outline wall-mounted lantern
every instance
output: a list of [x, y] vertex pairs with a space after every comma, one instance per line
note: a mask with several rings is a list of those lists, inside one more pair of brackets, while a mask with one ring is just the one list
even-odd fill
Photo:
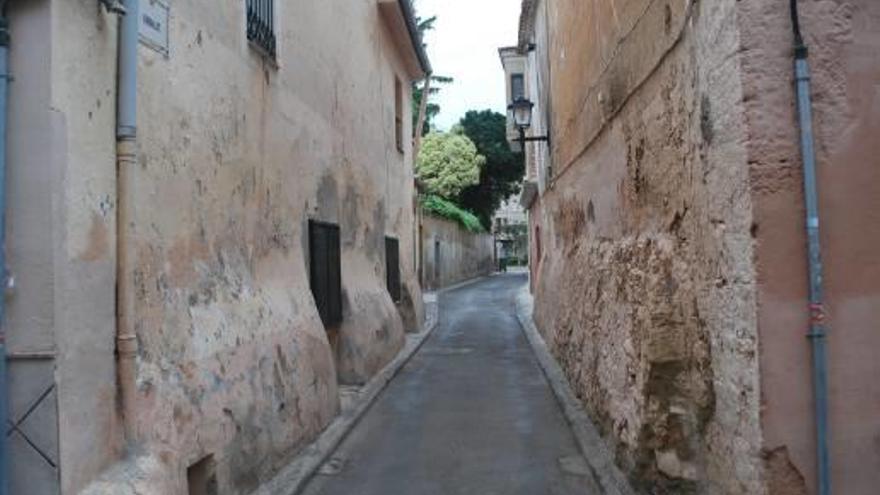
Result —
[[550, 143], [550, 136], [532, 136], [526, 137], [525, 132], [531, 125], [534, 104], [529, 100], [523, 97], [518, 97], [507, 107], [512, 121], [519, 133], [519, 138], [520, 146], [524, 148], [524, 142], [545, 141]]
[[106, 8], [109, 13], [111, 13], [122, 16], [126, 15], [127, 11], [123, 4], [118, 0], [99, 0], [100, 3]]

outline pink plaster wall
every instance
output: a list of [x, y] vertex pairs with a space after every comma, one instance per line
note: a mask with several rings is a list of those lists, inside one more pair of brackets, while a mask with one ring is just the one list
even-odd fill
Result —
[[[850, 495], [876, 494], [880, 483], [880, 361], [876, 356], [880, 343], [880, 257], [877, 253], [880, 229], [880, 89], [880, 2], [871, 0], [801, 2], [805, 35], [810, 48], [818, 161], [821, 231], [827, 297], [831, 426], [832, 482], [835, 493]], [[806, 268], [803, 201], [792, 74], [791, 31], [786, 2], [751, 1], [740, 5], [743, 54], [743, 82], [750, 134], [749, 149], [755, 217], [762, 399], [762, 425], [770, 494], [815, 493], [815, 445], [810, 345], [805, 335], [808, 325]]]

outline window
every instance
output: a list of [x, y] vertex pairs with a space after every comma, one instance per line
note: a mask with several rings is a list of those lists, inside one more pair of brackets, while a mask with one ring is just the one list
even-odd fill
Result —
[[216, 465], [213, 455], [209, 455], [187, 468], [188, 495], [214, 495], [218, 493], [218, 486], [216, 474]]
[[337, 225], [309, 220], [310, 284], [317, 308], [325, 327], [332, 327], [342, 322], [341, 274], [340, 241], [340, 230]]
[[400, 273], [399, 250], [399, 242], [397, 238], [385, 237], [385, 243], [386, 265], [386, 282], [387, 288], [392, 298], [396, 302], [400, 302], [401, 298], [401, 284]]
[[542, 255], [541, 234], [540, 227], [536, 225], [534, 234], [535, 240], [535, 247], [536, 245], [535, 254], [535, 261], [534, 266], [537, 266], [541, 261]]
[[404, 152], [403, 121], [403, 89], [402, 84], [399, 78], [395, 77], [395, 140], [398, 151], [402, 153]]
[[274, 58], [276, 54], [276, 39], [274, 31], [274, 0], [246, 0], [247, 32], [247, 39], [267, 55]]
[[511, 75], [511, 96], [512, 102], [520, 98], [525, 98], [525, 94], [524, 75], [520, 73]]

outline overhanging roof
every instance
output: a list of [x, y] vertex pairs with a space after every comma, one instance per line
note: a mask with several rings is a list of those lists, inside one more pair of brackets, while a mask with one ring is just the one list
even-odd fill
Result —
[[381, 16], [387, 25], [395, 41], [404, 57], [409, 75], [415, 80], [422, 79], [433, 73], [419, 32], [414, 11], [411, 4], [411, 0], [378, 0], [378, 6]]

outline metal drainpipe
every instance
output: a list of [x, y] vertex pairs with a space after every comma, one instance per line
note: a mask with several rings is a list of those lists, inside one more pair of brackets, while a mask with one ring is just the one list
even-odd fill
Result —
[[132, 234], [130, 214], [131, 206], [132, 171], [137, 163], [137, 85], [139, 0], [125, 0], [126, 14], [121, 18], [118, 43], [117, 122], [117, 225], [116, 324], [117, 376], [122, 408], [123, 424], [126, 443], [130, 447], [136, 444], [138, 439], [136, 416], [136, 386], [138, 343], [132, 320], [134, 300], [131, 291], [132, 283], [129, 256], [129, 244]]
[[0, 435], [0, 491], [0, 495], [8, 495], [8, 487], [7, 471], [8, 463], [6, 430], [8, 421], [7, 417], [9, 404], [7, 398], [7, 385], [5, 329], [4, 316], [5, 302], [2, 295], [6, 285], [7, 278], [5, 252], [5, 198], [6, 156], [7, 93], [9, 80], [8, 54], [10, 39], [7, 20], [5, 16], [6, 1], [0, 0]]
[[812, 119], [812, 107], [810, 89], [810, 76], [807, 49], [800, 30], [797, 0], [790, 0], [791, 15], [795, 41], [795, 75], [800, 133], [800, 144], [803, 164], [804, 190], [806, 213], [806, 229], [808, 245], [810, 325], [808, 336], [812, 345], [813, 384], [816, 427], [817, 469], [818, 495], [831, 495], [830, 476], [830, 457], [828, 449], [828, 399], [825, 316], [824, 305], [822, 268], [819, 231], [819, 219], [816, 168]]

